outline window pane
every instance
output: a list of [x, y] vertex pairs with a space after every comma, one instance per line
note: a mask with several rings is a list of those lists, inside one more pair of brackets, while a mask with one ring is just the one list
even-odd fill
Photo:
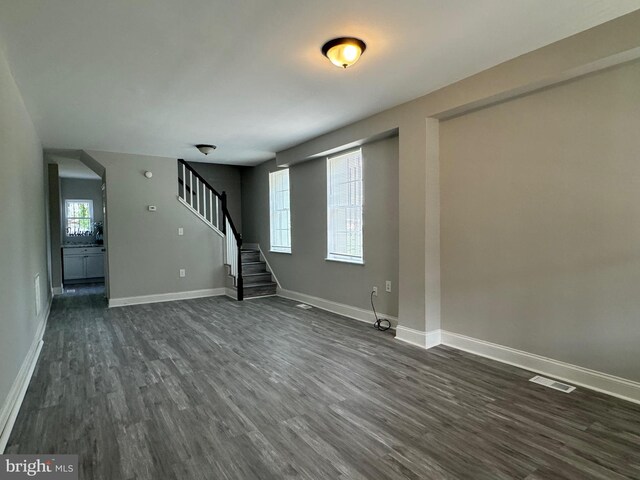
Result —
[[363, 254], [362, 213], [363, 198], [362, 165], [361, 150], [327, 159], [328, 182], [327, 190], [328, 214], [328, 257], [349, 261], [362, 262]]
[[269, 178], [270, 196], [270, 227], [271, 249], [278, 251], [290, 252], [291, 246], [290, 204], [289, 185], [289, 170], [285, 169], [270, 173]]
[[93, 202], [90, 200], [67, 200], [65, 203], [65, 210], [68, 232], [70, 234], [76, 234], [93, 231]]

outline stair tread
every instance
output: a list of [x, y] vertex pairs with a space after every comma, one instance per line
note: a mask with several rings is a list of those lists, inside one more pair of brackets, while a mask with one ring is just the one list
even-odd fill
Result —
[[278, 285], [274, 282], [257, 282], [259, 283], [244, 284], [243, 287], [244, 289], [256, 287], [275, 286], [277, 286]]
[[266, 264], [266, 262], [262, 261], [251, 261], [247, 262], [242, 262], [243, 265], [253, 265], [262, 264]]
[[265, 270], [266, 271], [258, 272], [244, 273], [243, 271], [242, 275], [243, 277], [252, 276], [259, 276], [269, 274], [269, 275], [272, 273]]

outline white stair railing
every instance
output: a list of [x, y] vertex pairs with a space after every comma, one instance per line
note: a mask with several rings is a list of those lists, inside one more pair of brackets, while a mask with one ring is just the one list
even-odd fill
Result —
[[[238, 257], [238, 248], [237, 244], [233, 235], [226, 235], [225, 262], [226, 264], [230, 265], [231, 275], [234, 279], [238, 279], [238, 264], [239, 266]], [[225, 231], [231, 231], [231, 226], [228, 220], [225, 219]]]
[[178, 199], [188, 208], [202, 219], [205, 223], [225, 237], [224, 261], [230, 268], [230, 272], [237, 290], [237, 300], [243, 300], [243, 287], [241, 253], [242, 239], [233, 222], [228, 210], [225, 192], [219, 193], [184, 160], [178, 159]]
[[205, 223], [221, 232], [224, 230], [222, 223], [221, 206], [221, 199], [222, 195], [217, 192], [185, 163], [179, 163], [178, 188], [178, 199], [202, 219]]

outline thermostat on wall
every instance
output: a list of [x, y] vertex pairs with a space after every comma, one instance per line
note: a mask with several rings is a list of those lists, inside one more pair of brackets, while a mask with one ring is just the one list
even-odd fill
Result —
[[158, 209], [157, 208], [155, 205], [149, 205], [148, 208], [149, 211], [154, 212]]

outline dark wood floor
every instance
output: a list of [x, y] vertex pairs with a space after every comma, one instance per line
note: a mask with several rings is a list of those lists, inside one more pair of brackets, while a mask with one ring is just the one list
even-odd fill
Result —
[[377, 479], [603, 479], [640, 478], [640, 406], [581, 389], [568, 395], [528, 382], [531, 373], [441, 346], [427, 351], [401, 343], [367, 325], [314, 309], [304, 312], [291, 301], [275, 297], [239, 302], [222, 297], [108, 309], [96, 288], [55, 299], [42, 352], [6, 453], [79, 453], [81, 478], [88, 479]]

